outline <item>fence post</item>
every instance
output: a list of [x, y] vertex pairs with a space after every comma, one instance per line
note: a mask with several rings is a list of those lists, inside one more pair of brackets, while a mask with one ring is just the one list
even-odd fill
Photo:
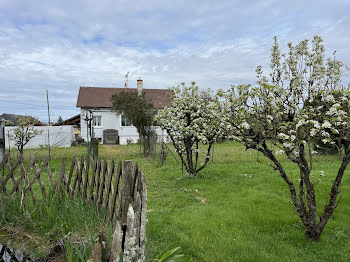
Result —
[[116, 229], [113, 235], [110, 260], [108, 261], [119, 262], [122, 251], [123, 262], [128, 262], [139, 261], [143, 262], [147, 261], [146, 248], [146, 226], [147, 196], [147, 191], [143, 173], [135, 167], [135, 171], [133, 172], [131, 161], [125, 161], [122, 175], [123, 183], [121, 198], [120, 212], [119, 212], [116, 223]]
[[[4, 156], [5, 150], [5, 130], [4, 132], [5, 121], [0, 119], [0, 164], [2, 161]], [[1, 178], [1, 173], [0, 176]]]

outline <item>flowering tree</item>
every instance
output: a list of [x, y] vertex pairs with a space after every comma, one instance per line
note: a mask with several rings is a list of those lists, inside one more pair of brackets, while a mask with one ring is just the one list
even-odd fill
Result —
[[[190, 175], [194, 176], [206, 166], [210, 158], [210, 153], [213, 143], [224, 135], [224, 124], [221, 117], [221, 105], [219, 99], [219, 94], [212, 96], [210, 90], [204, 91], [200, 91], [195, 82], [192, 82], [190, 86], [187, 86], [183, 83], [173, 89], [174, 93], [174, 98], [170, 107], [160, 110], [156, 116], [155, 119], [160, 127], [166, 130], [175, 148], [175, 149], [187, 171]], [[204, 161], [200, 163], [199, 158], [200, 149], [198, 144], [203, 144], [207, 145], [205, 152], [205, 157]]]
[[[350, 107], [349, 103], [350, 93], [349, 87], [342, 86], [340, 82], [343, 64], [334, 58], [325, 61], [324, 56], [325, 49], [319, 36], [315, 36], [312, 41], [311, 51], [307, 40], [302, 41], [296, 45], [288, 44], [289, 50], [287, 54], [281, 54], [276, 37], [271, 52], [271, 80], [264, 76], [260, 65], [257, 69], [258, 84], [255, 88], [249, 85], [234, 86], [227, 94], [226, 106], [231, 124], [247, 149], [253, 149], [263, 153], [266, 157], [272, 161], [272, 165], [279, 173], [288, 186], [293, 204], [305, 228], [305, 233], [308, 238], [318, 240], [331, 215], [337, 206], [337, 199], [341, 182], [345, 169], [350, 161]], [[315, 184], [310, 177], [313, 166], [314, 144], [320, 141], [324, 144], [337, 144], [344, 150], [342, 160], [336, 174], [330, 191], [329, 200], [318, 218], [317, 206], [315, 192]], [[297, 165], [300, 171], [299, 181], [294, 181], [285, 169], [276, 155], [281, 153], [286, 155], [288, 159]], [[273, 148], [279, 148], [275, 153]]]
[[13, 134], [10, 135], [10, 138], [14, 140], [17, 147], [21, 155], [22, 153], [23, 155], [23, 150], [25, 145], [33, 138], [43, 132], [42, 130], [38, 130], [33, 127], [34, 126], [41, 123], [36, 119], [36, 118], [28, 116], [29, 117], [18, 117], [16, 118], [17, 122], [17, 126], [13, 129]]

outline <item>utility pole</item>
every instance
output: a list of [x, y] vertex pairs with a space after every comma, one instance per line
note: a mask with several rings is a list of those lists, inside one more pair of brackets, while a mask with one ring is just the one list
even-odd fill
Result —
[[[88, 157], [89, 159], [90, 153], [90, 143], [92, 143], [92, 150], [94, 149], [93, 133], [92, 128], [93, 114], [91, 110], [86, 110], [86, 112], [84, 120], [86, 121], [87, 125], [87, 141]], [[89, 134], [91, 140], [89, 144], [89, 141]], [[93, 156], [94, 158], [94, 155]]]
[[[2, 162], [4, 154], [5, 154], [5, 130], [4, 132], [5, 121], [1, 119], [0, 120], [0, 163]], [[1, 179], [1, 175], [0, 177]]]
[[8, 137], [8, 145], [9, 155], [11, 151], [10, 140], [10, 133], [9, 130], [7, 135]]
[[49, 101], [48, 94], [48, 90], [46, 89], [47, 102], [48, 112], [48, 138], [49, 154], [50, 157], [50, 127], [51, 123], [50, 122], [50, 116]]

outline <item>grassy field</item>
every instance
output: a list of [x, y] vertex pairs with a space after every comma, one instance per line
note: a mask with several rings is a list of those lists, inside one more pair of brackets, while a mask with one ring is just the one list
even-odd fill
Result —
[[[349, 169], [345, 174], [342, 185], [341, 201], [325, 229], [320, 242], [312, 242], [305, 239], [302, 226], [291, 203], [287, 186], [277, 172], [272, 169], [266, 159], [255, 151], [245, 151], [244, 147], [237, 143], [223, 143], [215, 145], [214, 159], [195, 179], [181, 175], [181, 167], [170, 154], [162, 167], [158, 159], [144, 159], [137, 145], [119, 146], [100, 146], [99, 151], [102, 158], [120, 160], [130, 159], [138, 162], [145, 175], [148, 188], [148, 217], [147, 232], [149, 257], [153, 258], [167, 249], [180, 246], [184, 256], [179, 261], [350, 261], [350, 184]], [[332, 182], [340, 162], [339, 156], [317, 156], [314, 161], [313, 173], [315, 182], [321, 178], [316, 187], [318, 207], [321, 212], [327, 200]], [[70, 159], [75, 155], [86, 154], [86, 148], [80, 146], [69, 148], [53, 148], [50, 166], [54, 173], [58, 173], [61, 157]], [[296, 181], [298, 177], [298, 171], [295, 166], [281, 156], [283, 164], [287, 172]], [[36, 154], [42, 158], [48, 153], [46, 149], [26, 150], [26, 156]], [[10, 223], [2, 217], [1, 224]], [[42, 236], [43, 232], [30, 232]], [[321, 170], [325, 173], [325, 177], [320, 177]], [[15, 227], [16, 223], [10, 225]]]

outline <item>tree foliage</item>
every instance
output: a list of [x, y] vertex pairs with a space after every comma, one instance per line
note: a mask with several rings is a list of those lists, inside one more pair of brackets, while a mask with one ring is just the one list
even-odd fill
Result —
[[[350, 161], [350, 108], [349, 104], [350, 90], [341, 84], [341, 77], [343, 64], [334, 57], [325, 60], [323, 40], [315, 35], [310, 46], [308, 40], [304, 40], [296, 45], [288, 44], [289, 52], [281, 54], [276, 37], [271, 52], [271, 69], [270, 78], [264, 76], [261, 65], [256, 70], [258, 79], [257, 86], [244, 85], [233, 86], [227, 94], [226, 108], [230, 123], [239, 140], [249, 149], [257, 150], [272, 161], [272, 165], [279, 173], [288, 186], [293, 204], [306, 230], [306, 236], [317, 241], [337, 205], [337, 197], [340, 191], [340, 185], [345, 169]], [[313, 156], [318, 153], [313, 149], [313, 145], [321, 140], [323, 144], [336, 144], [342, 147], [343, 151], [342, 160], [332, 185], [328, 202], [322, 212], [318, 212], [315, 191], [316, 182], [311, 179], [311, 174], [313, 167]], [[294, 181], [283, 166], [277, 156], [279, 154], [285, 154], [287, 158], [299, 167], [300, 173], [298, 181]], [[319, 218], [318, 213], [323, 213]], [[275, 147], [279, 150], [274, 152]]]
[[138, 133], [142, 138], [147, 136], [148, 129], [152, 126], [155, 113], [155, 109], [154, 108], [153, 103], [145, 98], [144, 92], [139, 93], [132, 91], [124, 91], [117, 94], [114, 94], [111, 99], [112, 104], [112, 108], [116, 113], [120, 115], [122, 114], [126, 116], [137, 129]]
[[24, 146], [33, 138], [38, 135], [42, 133], [42, 131], [40, 131], [34, 128], [36, 124], [40, 123], [36, 118], [32, 117], [17, 117], [17, 126], [13, 129], [13, 133], [11, 135], [10, 133], [10, 138], [14, 140], [16, 145], [18, 149], [21, 154], [23, 153]]
[[[218, 93], [212, 96], [210, 90], [200, 91], [195, 82], [188, 86], [184, 83], [172, 89], [175, 96], [170, 107], [160, 110], [155, 118], [159, 126], [166, 130], [174, 146], [176, 151], [189, 174], [194, 176], [206, 166], [210, 158], [211, 149], [214, 142], [221, 138], [224, 134], [225, 130], [221, 115], [221, 105]], [[200, 153], [199, 143], [207, 145], [205, 152], [205, 158], [201, 163], [199, 159]]]
[[60, 116], [59, 116], [56, 123], [58, 125], [63, 125], [64, 121], [62, 117]]

